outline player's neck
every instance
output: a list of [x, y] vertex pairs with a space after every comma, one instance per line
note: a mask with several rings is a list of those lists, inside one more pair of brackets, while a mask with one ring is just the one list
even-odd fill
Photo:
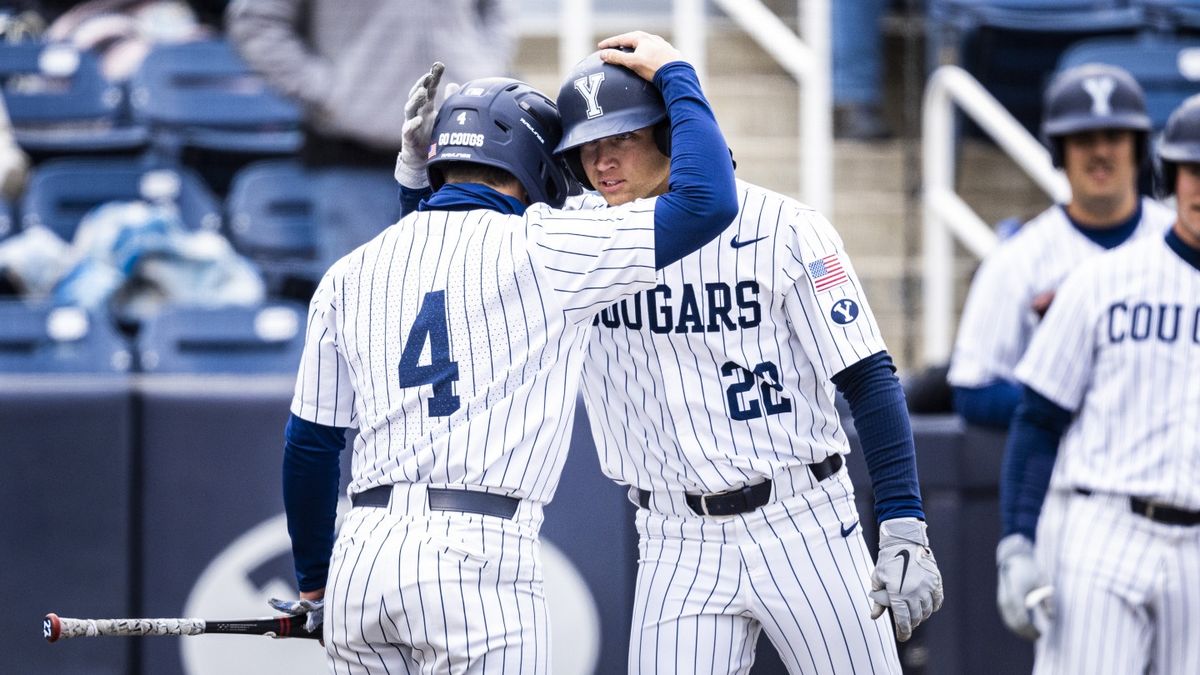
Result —
[[1075, 223], [1084, 228], [1101, 229], [1113, 228], [1126, 223], [1136, 212], [1138, 204], [1137, 192], [1131, 191], [1116, 198], [1103, 197], [1074, 199], [1066, 205], [1067, 213]]

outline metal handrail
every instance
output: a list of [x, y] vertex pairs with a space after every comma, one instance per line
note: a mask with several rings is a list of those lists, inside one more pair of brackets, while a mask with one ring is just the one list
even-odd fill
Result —
[[935, 70], [926, 84], [922, 117], [923, 180], [924, 184], [923, 260], [924, 356], [926, 364], [944, 364], [950, 357], [954, 328], [952, 321], [955, 291], [953, 242], [955, 237], [976, 257], [983, 258], [997, 245], [996, 233], [955, 192], [955, 140], [954, 108], [956, 104], [982, 129], [1056, 202], [1064, 203], [1070, 199], [1070, 187], [1062, 172], [1054, 168], [1048, 151], [972, 76], [960, 67], [945, 64]]

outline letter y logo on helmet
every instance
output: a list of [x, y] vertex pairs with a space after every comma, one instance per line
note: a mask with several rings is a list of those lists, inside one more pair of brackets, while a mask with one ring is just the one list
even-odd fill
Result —
[[605, 78], [605, 72], [597, 72], [574, 80], [573, 86], [584, 99], [586, 107], [586, 115], [588, 119], [593, 119], [604, 114], [603, 108], [599, 105], [598, 98], [600, 87]]
[[1116, 81], [1110, 77], [1088, 77], [1082, 81], [1082, 87], [1092, 99], [1092, 114], [1098, 116], [1108, 116], [1112, 114], [1111, 97], [1116, 87]]

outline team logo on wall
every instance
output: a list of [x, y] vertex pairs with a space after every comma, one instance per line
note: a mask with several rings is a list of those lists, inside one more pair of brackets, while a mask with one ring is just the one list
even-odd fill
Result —
[[[285, 514], [280, 514], [243, 533], [217, 554], [196, 580], [183, 609], [183, 616], [215, 619], [276, 615], [266, 602], [272, 597], [295, 598], [291, 553]], [[560, 550], [544, 539], [541, 544], [550, 622], [553, 628], [552, 673], [570, 675], [589, 675], [595, 671], [600, 652], [600, 620], [597, 606], [580, 572]], [[214, 673], [289, 673], [295, 675], [328, 675], [323, 647], [315, 640], [288, 639], [276, 640], [249, 636], [208, 635], [178, 640], [185, 672], [191, 675], [210, 675]], [[339, 514], [350, 506], [347, 500], [341, 500]]]

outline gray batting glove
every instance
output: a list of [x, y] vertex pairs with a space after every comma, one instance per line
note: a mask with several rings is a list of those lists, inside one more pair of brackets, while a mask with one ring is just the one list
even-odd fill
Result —
[[324, 606], [324, 599], [310, 600], [305, 599], [293, 600], [287, 600], [272, 598], [268, 601], [272, 608], [291, 616], [307, 615], [304, 628], [307, 632], [314, 633], [322, 630]]
[[[431, 142], [431, 134], [437, 111], [435, 103], [445, 66], [440, 62], [435, 62], [429, 71], [421, 76], [411, 88], [405, 107], [405, 119], [402, 129], [402, 144], [397, 159], [394, 175], [398, 183], [408, 188], [423, 188], [429, 186], [426, 165]], [[457, 92], [461, 86], [454, 83], [446, 83], [442, 100]]]
[[1032, 640], [1037, 639], [1053, 617], [1053, 608], [1048, 588], [1035, 560], [1032, 542], [1025, 535], [1012, 534], [1005, 537], [998, 543], [996, 556], [998, 569], [997, 604], [1005, 624], [1019, 636]]
[[899, 641], [908, 641], [913, 629], [941, 607], [944, 595], [941, 574], [928, 544], [925, 523], [915, 518], [906, 517], [887, 520], [880, 525], [880, 533], [878, 562], [871, 576], [873, 590], [869, 595], [873, 602], [872, 619], [878, 619], [886, 608], [891, 607]]

